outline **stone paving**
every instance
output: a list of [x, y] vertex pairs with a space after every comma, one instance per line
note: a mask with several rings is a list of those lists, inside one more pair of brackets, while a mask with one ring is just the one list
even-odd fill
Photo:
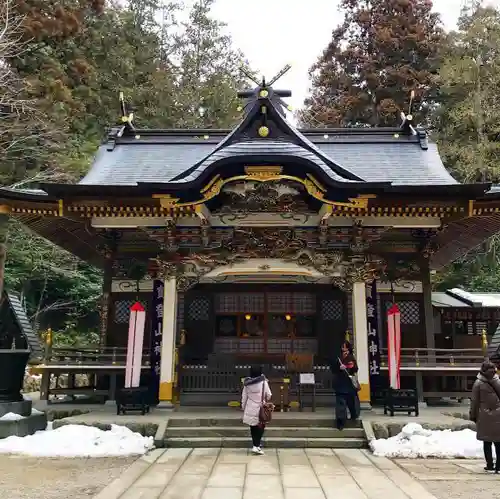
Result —
[[434, 494], [438, 499], [468, 499], [476, 497], [498, 497], [498, 488], [500, 484], [500, 475], [491, 474], [484, 471], [484, 462], [480, 460], [458, 460], [408, 459], [396, 459], [394, 462], [414, 478], [422, 482], [428, 490]]
[[384, 458], [375, 458], [369, 451], [353, 449], [288, 449], [266, 450], [266, 456], [252, 456], [245, 449], [158, 449], [136, 461], [126, 472], [97, 495], [94, 499], [337, 499], [341, 496], [354, 499], [437, 499], [422, 484], [394, 462]]

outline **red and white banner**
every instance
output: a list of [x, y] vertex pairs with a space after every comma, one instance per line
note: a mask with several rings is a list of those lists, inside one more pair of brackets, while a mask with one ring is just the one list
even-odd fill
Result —
[[142, 364], [142, 358], [145, 324], [145, 317], [146, 315], [144, 307], [137, 301], [130, 309], [130, 313], [128, 338], [125, 379], [125, 388], [132, 388], [139, 387]]
[[389, 309], [387, 314], [388, 334], [388, 355], [389, 381], [390, 387], [394, 389], [400, 389], [400, 369], [401, 347], [400, 309], [395, 302]]

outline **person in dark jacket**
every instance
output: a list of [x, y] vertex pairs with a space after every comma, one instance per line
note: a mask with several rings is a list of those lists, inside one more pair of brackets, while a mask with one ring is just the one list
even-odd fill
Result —
[[340, 356], [332, 361], [331, 366], [331, 370], [334, 376], [334, 389], [336, 397], [336, 406], [335, 410], [336, 416], [336, 424], [338, 429], [342, 430], [345, 426], [347, 419], [347, 410], [349, 410], [351, 420], [356, 420], [359, 416], [359, 402], [356, 388], [351, 377], [357, 374], [358, 370], [358, 366], [353, 353], [352, 345], [346, 340], [341, 347], [341, 352]]
[[[500, 472], [500, 380], [496, 372], [496, 367], [491, 361], [485, 361], [482, 365], [479, 373], [472, 389], [472, 393], [470, 411], [470, 419], [476, 423], [477, 439], [483, 442], [484, 454], [486, 462], [485, 471], [491, 471]], [[493, 444], [495, 446], [496, 460], [496, 464], [494, 467], [492, 449]]]

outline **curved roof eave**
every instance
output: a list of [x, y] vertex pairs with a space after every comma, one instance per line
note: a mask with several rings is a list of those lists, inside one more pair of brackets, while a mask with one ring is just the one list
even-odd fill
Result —
[[[317, 156], [319, 160], [327, 164], [334, 173], [346, 181], [364, 182], [365, 180], [342, 166], [338, 164], [316, 146], [286, 120], [276, 108], [272, 98], [262, 98], [255, 101], [245, 117], [239, 125], [226, 137], [205, 157], [180, 174], [171, 179], [173, 181], [178, 181], [189, 176], [212, 158], [215, 154], [237, 142], [241, 142], [241, 138], [246, 130], [248, 130], [253, 122], [258, 119], [261, 112], [262, 107], [266, 107], [266, 117], [275, 121], [280, 129], [290, 137], [290, 142], [304, 149]], [[255, 137], [255, 139], [261, 141], [265, 144], [273, 140], [271, 138], [261, 138]]]
[[46, 191], [39, 189], [16, 189], [5, 187], [0, 187], [0, 198], [8, 199], [13, 201], [17, 200], [32, 201], [55, 201], [56, 199], [49, 195]]
[[203, 183], [208, 181], [218, 168], [224, 167], [224, 165], [232, 163], [239, 158], [245, 158], [248, 166], [254, 163], [281, 163], [292, 160], [299, 161], [305, 166], [310, 168], [310, 173], [316, 175], [320, 181], [330, 188], [353, 189], [360, 191], [364, 191], [378, 189], [386, 189], [391, 187], [391, 182], [382, 182], [378, 183], [359, 181], [348, 181], [340, 177], [333, 172], [325, 165], [321, 167], [311, 159], [291, 155], [277, 154], [267, 154], [263, 155], [254, 155], [249, 162], [248, 155], [233, 155], [218, 158], [198, 171], [194, 171], [191, 175], [179, 180], [173, 180], [163, 183], [139, 182], [138, 186], [146, 188], [155, 186], [162, 187], [175, 187], [178, 189], [187, 189], [193, 187], [199, 188]]

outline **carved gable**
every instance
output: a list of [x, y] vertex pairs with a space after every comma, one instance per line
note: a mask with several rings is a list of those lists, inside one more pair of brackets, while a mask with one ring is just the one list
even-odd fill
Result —
[[229, 183], [223, 187], [220, 197], [222, 205], [215, 213], [242, 212], [248, 213], [257, 212], [311, 212], [306, 201], [308, 195], [303, 185], [297, 182], [281, 180], [276, 180], [263, 182], [250, 180], [237, 181]]

